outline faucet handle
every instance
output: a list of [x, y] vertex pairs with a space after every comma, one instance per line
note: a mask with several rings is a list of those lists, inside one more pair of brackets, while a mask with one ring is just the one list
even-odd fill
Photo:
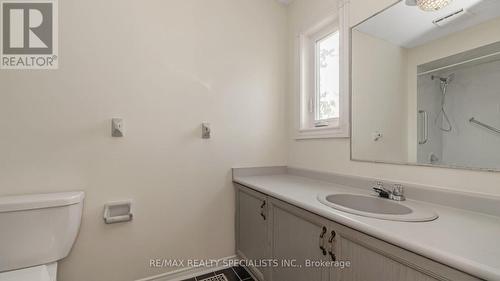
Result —
[[380, 189], [384, 189], [384, 182], [380, 181], [376, 181], [374, 183], [373, 181], [373, 186], [374, 190], [375, 188]]
[[390, 199], [397, 201], [405, 201], [406, 199], [404, 193], [404, 189], [403, 185], [399, 184], [394, 184], [393, 186], [393, 190], [390, 195]]
[[396, 196], [400, 196], [404, 195], [404, 186], [401, 184], [395, 184], [394, 183], [393, 188], [392, 194]]

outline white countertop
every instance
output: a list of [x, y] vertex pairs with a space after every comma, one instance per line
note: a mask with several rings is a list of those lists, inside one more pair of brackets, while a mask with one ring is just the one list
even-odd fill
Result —
[[418, 203], [431, 208], [439, 214], [439, 219], [429, 222], [397, 222], [365, 217], [339, 211], [324, 205], [317, 200], [317, 195], [327, 192], [333, 193], [356, 193], [369, 194], [368, 190], [359, 189], [288, 174], [281, 174], [277, 175], [253, 176], [236, 176], [233, 181], [312, 212], [329, 219], [390, 243], [485, 280], [495, 280], [500, 281], [500, 218], [494, 216], [423, 202]]

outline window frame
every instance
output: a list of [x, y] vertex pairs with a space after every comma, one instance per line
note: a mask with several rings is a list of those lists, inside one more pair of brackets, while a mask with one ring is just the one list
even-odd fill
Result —
[[[299, 104], [298, 121], [295, 139], [328, 138], [346, 138], [350, 136], [349, 89], [349, 30], [347, 20], [347, 6], [339, 7], [339, 13], [331, 16], [325, 19], [299, 35]], [[319, 121], [322, 122], [327, 121], [329, 126], [318, 126], [316, 119], [317, 100], [316, 95], [318, 86], [316, 78], [318, 74], [316, 59], [316, 43], [337, 31], [339, 32], [340, 62], [339, 68], [340, 72], [339, 83], [339, 118], [335, 118]]]

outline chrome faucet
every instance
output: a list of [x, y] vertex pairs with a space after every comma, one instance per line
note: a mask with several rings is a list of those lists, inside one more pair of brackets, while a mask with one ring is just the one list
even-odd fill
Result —
[[387, 189], [384, 187], [384, 183], [378, 180], [372, 188], [378, 195], [379, 197], [384, 198], [385, 198], [396, 201], [405, 201], [406, 199], [404, 195], [404, 189], [403, 185], [399, 184], [394, 184], [393, 187], [392, 191]]

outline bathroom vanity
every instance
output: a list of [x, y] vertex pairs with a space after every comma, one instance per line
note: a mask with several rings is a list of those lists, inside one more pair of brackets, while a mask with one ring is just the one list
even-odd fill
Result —
[[251, 261], [250, 268], [258, 279], [269, 281], [357, 280], [361, 281], [448, 280], [500, 280], [500, 248], [482, 248], [496, 243], [495, 232], [478, 237], [473, 229], [466, 229], [474, 224], [500, 232], [500, 218], [423, 202], [419, 204], [437, 211], [441, 218], [425, 222], [401, 222], [355, 215], [334, 209], [319, 202], [317, 195], [326, 191], [334, 193], [365, 193], [369, 195], [369, 190], [346, 186], [347, 181], [352, 181], [354, 185], [362, 183], [343, 179], [314, 177], [314, 173], [305, 177], [298, 169], [291, 172], [284, 168], [269, 169], [244, 169], [233, 172], [236, 191], [236, 253], [243, 259]]

